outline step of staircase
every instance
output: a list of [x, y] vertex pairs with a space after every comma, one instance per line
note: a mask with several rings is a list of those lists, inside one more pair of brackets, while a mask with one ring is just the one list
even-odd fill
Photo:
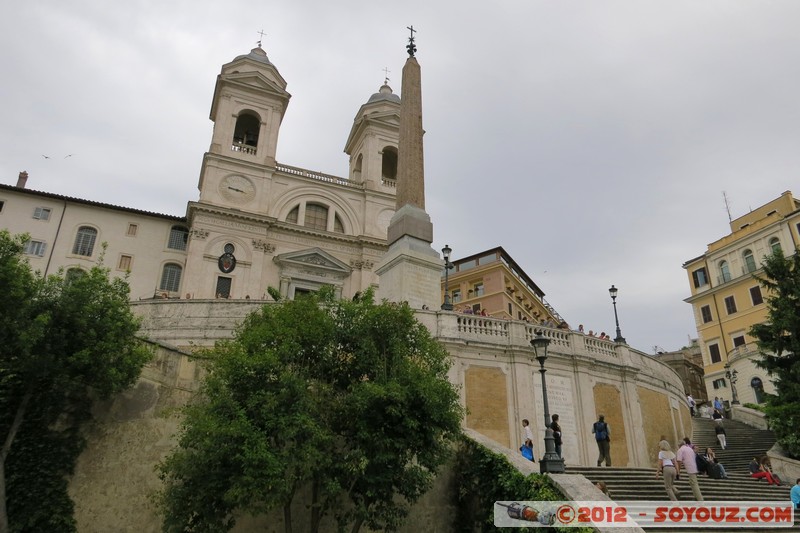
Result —
[[[749, 471], [749, 463], [754, 456], [765, 455], [775, 442], [773, 434], [769, 431], [755, 429], [735, 421], [725, 420], [723, 423], [727, 433], [727, 445], [725, 450], [721, 449], [716, 438], [714, 420], [695, 418], [693, 422], [693, 442], [703, 450], [707, 447], [713, 448], [720, 463], [725, 467], [729, 479], [713, 479], [703, 475], [697, 477], [705, 501], [789, 502], [790, 483], [785, 482], [780, 486], [769, 485], [766, 481], [752, 478]], [[656, 478], [655, 464], [653, 468], [595, 467], [567, 467], [567, 473], [582, 474], [593, 483], [600, 481], [605, 482], [613, 499], [619, 501], [668, 500], [662, 478]], [[690, 501], [693, 497], [685, 471], [676, 485], [680, 493], [680, 499]], [[737, 533], [770, 531], [770, 528], [739, 528], [723, 529], [713, 528], [714, 532], [736, 531]], [[664, 532], [687, 531], [683, 528], [654, 528], [645, 530]], [[795, 521], [795, 528], [780, 528], [780, 532], [800, 530]]]

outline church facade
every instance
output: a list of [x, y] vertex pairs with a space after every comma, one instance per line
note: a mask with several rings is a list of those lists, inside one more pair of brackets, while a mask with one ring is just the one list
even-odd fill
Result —
[[530, 344], [533, 338], [547, 337], [547, 390], [551, 412], [559, 414], [564, 436], [564, 458], [569, 465], [591, 465], [598, 455], [590, 426], [601, 412], [612, 428], [614, 465], [651, 467], [662, 434], [675, 441], [692, 432], [680, 377], [665, 364], [625, 345], [544, 324], [534, 324], [532, 318], [560, 318], [543, 300], [544, 294], [500, 248], [478, 255], [473, 269], [460, 262], [454, 282], [488, 306], [495, 305], [486, 289], [501, 293], [495, 318], [440, 310], [443, 261], [431, 247], [434, 225], [425, 210], [422, 146], [421, 69], [412, 53], [403, 70], [402, 102], [386, 84], [358, 109], [344, 149], [350, 158], [348, 176], [339, 177], [277, 163], [275, 157], [280, 127], [290, 98], [285, 81], [260, 46], [223, 65], [214, 89], [210, 117], [214, 124], [210, 148], [203, 157], [197, 200], [189, 202], [185, 217], [169, 216], [30, 190], [24, 173], [16, 186], [0, 185], [0, 228], [32, 235], [25, 250], [34, 268], [49, 274], [63, 268], [69, 276], [91, 267], [101, 256], [114, 275], [130, 277], [134, 312], [142, 318], [142, 334], [157, 346], [157, 353], [134, 388], [115, 398], [93, 429], [70, 485], [80, 529], [113, 530], [119, 523], [134, 523], [146, 531], [158, 529], [159, 518], [146, 493], [161, 486], [153, 467], [175, 444], [180, 425], [179, 409], [198, 389], [202, 371], [193, 350], [230, 337], [247, 314], [263, 303], [271, 286], [287, 299], [329, 284], [345, 299], [371, 286], [379, 286], [378, 298], [409, 302], [417, 317], [454, 357], [448, 376], [457, 387], [466, 410], [464, 425], [513, 450], [521, 445], [521, 420], [530, 419], [536, 437], [535, 454], [542, 457], [545, 422], [543, 371]]
[[290, 99], [285, 81], [260, 46], [222, 66], [213, 92], [210, 119], [215, 123], [209, 150], [203, 157], [197, 201], [189, 201], [185, 217], [170, 216], [37, 191], [27, 187], [28, 173], [21, 173], [16, 186], [0, 185], [0, 226], [13, 233], [30, 233], [26, 253], [34, 269], [50, 275], [62, 268], [71, 276], [91, 267], [101, 258], [116, 276], [128, 276], [132, 299], [165, 298], [199, 298], [266, 299], [268, 286], [276, 288], [286, 298], [331, 284], [339, 295], [347, 297], [379, 283], [375, 268], [387, 250], [386, 236], [389, 222], [395, 211], [400, 100], [386, 84], [358, 110], [344, 150], [350, 157], [349, 176], [340, 177], [278, 163], [275, 158], [280, 127]]

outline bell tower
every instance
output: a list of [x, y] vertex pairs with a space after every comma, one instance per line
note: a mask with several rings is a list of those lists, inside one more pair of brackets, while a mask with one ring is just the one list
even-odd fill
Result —
[[368, 189], [376, 189], [378, 185], [395, 186], [397, 177], [400, 116], [400, 97], [393, 93], [387, 78], [377, 93], [373, 94], [366, 103], [361, 106], [356, 115], [344, 151], [350, 156], [349, 179], [356, 183], [364, 183]]
[[209, 150], [204, 156], [199, 180], [200, 202], [254, 212], [264, 210], [263, 197], [269, 186], [263, 178], [271, 175], [276, 165], [276, 151], [280, 126], [291, 96], [286, 90], [287, 83], [269, 59], [260, 44], [248, 54], [239, 56], [222, 67], [216, 81], [209, 118], [215, 123]]
[[279, 129], [291, 95], [286, 90], [286, 82], [268, 58], [266, 53], [259, 45], [248, 54], [239, 56], [223, 66], [216, 82], [210, 114], [214, 127], [210, 153], [232, 157], [251, 163], [274, 166]]

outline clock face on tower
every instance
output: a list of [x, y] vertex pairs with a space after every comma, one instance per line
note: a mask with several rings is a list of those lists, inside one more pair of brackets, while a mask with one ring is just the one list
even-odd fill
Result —
[[255, 196], [255, 187], [252, 181], [245, 177], [237, 175], [230, 175], [221, 180], [219, 187], [220, 194], [226, 199], [234, 203], [245, 203], [251, 201]]

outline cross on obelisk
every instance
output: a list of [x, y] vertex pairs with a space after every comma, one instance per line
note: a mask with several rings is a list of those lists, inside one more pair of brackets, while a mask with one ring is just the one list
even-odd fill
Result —
[[256, 32], [260, 35], [260, 39], [257, 42], [258, 46], [261, 47], [262, 45], [263, 35], [264, 37], [265, 33], [262, 28], [262, 30], [258, 32]]
[[414, 41], [415, 40], [414, 33], [417, 31], [411, 26], [407, 27], [410, 31], [409, 43], [406, 47], [410, 57], [415, 57], [416, 47]]

